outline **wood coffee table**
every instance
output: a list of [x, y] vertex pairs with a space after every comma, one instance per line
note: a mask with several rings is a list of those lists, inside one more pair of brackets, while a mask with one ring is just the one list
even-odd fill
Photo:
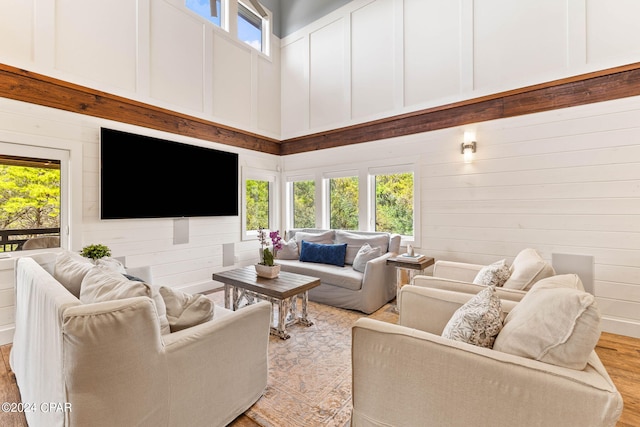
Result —
[[[301, 324], [305, 326], [310, 326], [314, 323], [308, 319], [308, 290], [320, 285], [320, 279], [295, 273], [280, 272], [278, 277], [271, 279], [258, 277], [253, 266], [246, 267], [212, 274], [213, 280], [224, 283], [224, 298], [225, 308], [237, 310], [244, 299], [248, 305], [258, 300], [266, 300], [272, 303], [272, 309], [278, 308], [277, 326], [271, 326], [271, 333], [283, 339], [287, 339], [291, 336], [287, 333], [286, 328], [294, 324]], [[301, 300], [301, 310], [298, 312], [298, 296]]]

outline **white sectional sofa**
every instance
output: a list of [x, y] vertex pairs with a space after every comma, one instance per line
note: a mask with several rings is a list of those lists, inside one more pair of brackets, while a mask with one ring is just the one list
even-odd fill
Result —
[[46, 253], [18, 259], [16, 267], [16, 326], [10, 362], [24, 403], [30, 405], [25, 413], [29, 426], [224, 426], [246, 410], [261, 396], [266, 386], [268, 367], [267, 351], [271, 310], [270, 303], [263, 302], [232, 312], [215, 305], [212, 319], [187, 328], [165, 334], [161, 333], [160, 309], [153, 298], [142, 296], [85, 304], [56, 278], [56, 253]]
[[[396, 297], [396, 276], [394, 266], [386, 266], [386, 260], [398, 254], [400, 246], [400, 235], [376, 232], [312, 229], [293, 229], [286, 232], [285, 239], [289, 244], [286, 250], [277, 255], [277, 263], [281, 265], [281, 270], [320, 278], [321, 285], [309, 291], [309, 300], [341, 308], [356, 310], [369, 314], [375, 311]], [[300, 260], [300, 248], [303, 241], [321, 244], [347, 244], [344, 266], [333, 265], [315, 262], [307, 262]], [[354, 261], [359, 250], [366, 244], [380, 249], [380, 256], [368, 261], [362, 272], [354, 269]], [[280, 254], [288, 253], [284, 260]]]

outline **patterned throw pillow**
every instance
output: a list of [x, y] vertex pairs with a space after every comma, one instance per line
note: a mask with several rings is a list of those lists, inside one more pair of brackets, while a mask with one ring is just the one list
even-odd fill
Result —
[[511, 271], [507, 265], [504, 259], [484, 267], [480, 270], [474, 279], [472, 283], [481, 285], [490, 286], [502, 287], [511, 275]]
[[502, 313], [500, 300], [495, 294], [495, 287], [491, 286], [483, 290], [472, 298], [455, 312], [445, 327], [442, 333], [443, 337], [472, 344], [483, 347], [492, 348], [496, 337], [502, 328]]

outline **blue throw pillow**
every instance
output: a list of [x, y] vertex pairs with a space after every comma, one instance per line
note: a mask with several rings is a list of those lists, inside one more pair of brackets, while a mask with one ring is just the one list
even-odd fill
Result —
[[302, 242], [299, 261], [309, 262], [329, 264], [344, 267], [347, 247], [347, 243], [341, 244], [320, 244], [303, 241]]

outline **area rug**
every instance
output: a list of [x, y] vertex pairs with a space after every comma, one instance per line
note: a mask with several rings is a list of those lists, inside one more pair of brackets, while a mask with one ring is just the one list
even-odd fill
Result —
[[[264, 395], [244, 414], [263, 427], [280, 427], [349, 426], [351, 410], [351, 328], [358, 318], [368, 317], [396, 324], [398, 316], [388, 304], [369, 316], [359, 312], [336, 308], [309, 301], [309, 314], [315, 325], [309, 327], [294, 325], [287, 329], [292, 338], [282, 340], [274, 336], [270, 336], [269, 349], [269, 372], [267, 388]], [[222, 292], [207, 295], [222, 306]]]

